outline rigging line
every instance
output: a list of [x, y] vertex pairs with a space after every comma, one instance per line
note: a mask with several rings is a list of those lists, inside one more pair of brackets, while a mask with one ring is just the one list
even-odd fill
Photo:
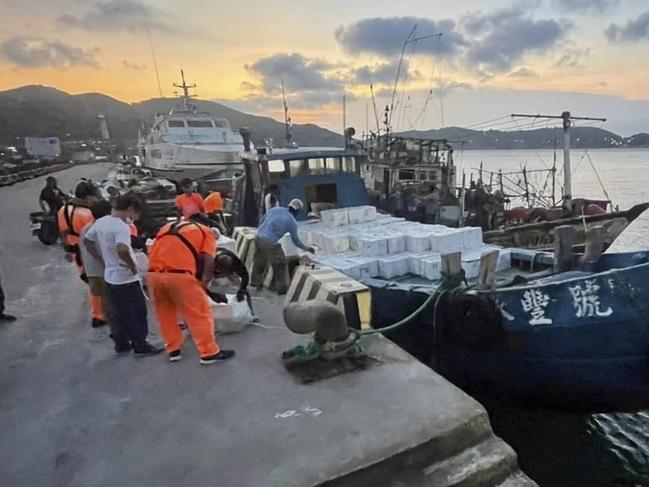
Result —
[[601, 188], [606, 198], [611, 203], [611, 199], [607, 191], [599, 173], [596, 168], [589, 154], [587, 157], [600, 185]]
[[500, 117], [474, 124], [464, 127], [466, 129], [472, 129], [498, 121], [505, 119], [509, 119], [511, 115], [505, 115]]
[[523, 131], [544, 130], [548, 130], [558, 128], [561, 126], [554, 124], [549, 124], [545, 123], [539, 124], [533, 124], [529, 124], [523, 125], [516, 127], [517, 126], [505, 127], [500, 129], [497, 131], [508, 133], [519, 132]]
[[150, 30], [146, 27], [145, 31], [147, 35], [149, 42], [152, 60], [154, 67], [155, 74], [160, 98], [163, 98], [159, 74], [158, 67], [151, 35]]
[[545, 120], [537, 120], [521, 122], [520, 120], [512, 120], [511, 122], [499, 124], [497, 130], [504, 131], [509, 131], [515, 129], [525, 129], [528, 127], [541, 127], [551, 125], [555, 125], [559, 123], [555, 121]]
[[414, 34], [418, 26], [415, 24], [404, 42], [398, 64], [397, 69], [390, 105], [389, 106], [390, 108], [387, 122], [388, 127], [390, 127], [392, 118], [394, 111], [394, 107], [395, 97], [397, 90], [400, 73], [404, 55], [409, 41], [410, 41]]
[[[408, 101], [410, 98], [408, 86], [410, 67], [410, 63], [407, 58], [404, 58], [405, 64], [405, 70], [404, 79], [402, 84], [403, 88], [401, 95], [402, 97], [406, 97], [406, 103], [402, 106], [400, 115], [397, 119], [397, 129], [403, 129], [404, 119], [406, 115], [407, 111], [409, 107]], [[414, 39], [412, 43], [411, 53], [410, 54], [411, 58], [415, 56], [416, 52], [417, 43], [417, 39]]]

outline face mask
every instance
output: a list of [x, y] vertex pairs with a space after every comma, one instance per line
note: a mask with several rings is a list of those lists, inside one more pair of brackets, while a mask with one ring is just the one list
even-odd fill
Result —
[[134, 223], [134, 221], [131, 217], [127, 216], [125, 220], [126, 224], [128, 224], [129, 225]]

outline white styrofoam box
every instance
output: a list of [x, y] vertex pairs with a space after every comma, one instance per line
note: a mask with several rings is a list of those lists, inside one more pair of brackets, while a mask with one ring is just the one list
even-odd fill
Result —
[[409, 273], [408, 257], [401, 255], [394, 255], [380, 258], [378, 261], [379, 271], [379, 276], [389, 279], [396, 277], [403, 276]]
[[235, 240], [224, 235], [220, 235], [217, 241], [217, 245], [219, 249], [225, 249], [230, 251], [234, 253], [236, 253], [236, 244]]
[[442, 232], [431, 234], [430, 241], [431, 249], [440, 253], [446, 253], [462, 251], [464, 240], [462, 232], [458, 229], [452, 229], [450, 228]]
[[430, 234], [422, 233], [416, 233], [412, 234], [406, 234], [406, 249], [411, 252], [416, 253], [422, 253], [431, 250], [431, 241]]
[[393, 254], [398, 254], [406, 251], [406, 239], [405, 235], [394, 234], [386, 236], [387, 242], [388, 254], [392, 255]]
[[465, 272], [465, 277], [468, 279], [476, 279], [479, 275], [480, 263], [480, 259], [476, 259], [466, 260], [462, 259], [462, 267]]
[[298, 231], [298, 235], [303, 243], [308, 246], [311, 246], [315, 244], [314, 239], [313, 241], [314, 234], [315, 232], [311, 229], [299, 228]]
[[349, 214], [347, 209], [333, 209], [331, 210], [325, 210], [320, 213], [321, 217], [321, 221], [327, 226], [336, 226], [347, 225], [349, 222]]
[[462, 227], [463, 243], [463, 250], [469, 250], [476, 249], [480, 248], [483, 244], [482, 237], [482, 228], [478, 227]]
[[358, 251], [361, 255], [369, 257], [378, 257], [382, 256], [387, 255], [388, 251], [387, 244], [387, 239], [381, 238], [364, 237], [362, 238], [357, 238], [357, 245]]
[[324, 245], [324, 249], [326, 252], [335, 254], [348, 251], [350, 248], [350, 238], [346, 235], [335, 233], [330, 234], [322, 234], [322, 241]]
[[291, 239], [289, 234], [287, 232], [279, 241], [279, 242], [286, 257], [296, 257], [301, 255], [300, 249], [296, 246], [294, 244]]
[[340, 271], [355, 279], [371, 278], [376, 277], [379, 273], [379, 263], [377, 259], [375, 259], [364, 257], [351, 257], [346, 259], [345, 265], [339, 268]]
[[425, 261], [429, 260], [438, 261], [441, 263], [441, 257], [439, 253], [425, 252], [427, 253], [415, 254], [408, 254], [408, 262], [409, 272], [416, 275], [421, 276], [425, 276]]
[[423, 264], [422, 269], [422, 276], [432, 281], [440, 279], [441, 275], [442, 265], [441, 256], [438, 254], [435, 255], [427, 258], [422, 261]]
[[367, 205], [363, 206], [353, 207], [347, 209], [348, 213], [348, 220], [350, 225], [363, 223], [375, 220], [377, 215], [375, 207]]
[[508, 249], [499, 249], [500, 251], [496, 270], [498, 272], [510, 269], [511, 265], [512, 251]]

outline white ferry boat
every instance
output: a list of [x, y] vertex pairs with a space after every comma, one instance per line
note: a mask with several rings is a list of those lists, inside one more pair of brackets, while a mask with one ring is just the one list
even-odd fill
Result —
[[181, 104], [166, 114], [156, 114], [150, 131], [140, 139], [139, 145], [145, 168], [150, 170], [154, 175], [178, 181], [183, 178], [196, 179], [206, 177], [225, 178], [242, 172], [240, 153], [243, 149], [243, 141], [241, 135], [233, 131], [228, 120], [215, 118], [210, 113], [200, 110], [193, 104], [188, 90], [197, 86], [194, 84], [188, 85], [181, 70], [182, 84], [173, 84], [182, 89]]

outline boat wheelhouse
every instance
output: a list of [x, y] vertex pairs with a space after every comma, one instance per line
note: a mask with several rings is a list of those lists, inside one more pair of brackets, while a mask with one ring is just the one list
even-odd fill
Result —
[[459, 201], [456, 197], [456, 169], [453, 157], [453, 148], [447, 140], [423, 139], [390, 134], [369, 138], [366, 143], [368, 155], [367, 162], [361, 170], [368, 190], [372, 204], [383, 210], [410, 220], [426, 223], [439, 223], [457, 226], [460, 222], [461, 213]]

